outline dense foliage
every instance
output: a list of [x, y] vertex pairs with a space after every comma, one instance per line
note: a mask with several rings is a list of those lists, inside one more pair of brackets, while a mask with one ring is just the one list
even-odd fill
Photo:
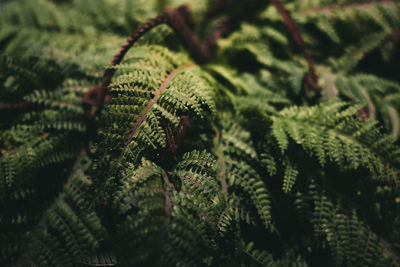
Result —
[[285, 0], [279, 1], [195, 0], [3, 0], [0, 4], [0, 266], [400, 266], [400, 75], [400, 4], [396, 1], [344, 0]]

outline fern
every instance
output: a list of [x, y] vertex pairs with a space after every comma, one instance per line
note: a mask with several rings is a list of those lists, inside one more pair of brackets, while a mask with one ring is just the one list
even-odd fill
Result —
[[[215, 110], [215, 105], [212, 99], [211, 83], [203, 77], [201, 70], [188, 64], [187, 59], [184, 55], [174, 55], [166, 49], [158, 46], [151, 47], [142, 49], [148, 50], [148, 57], [144, 56], [138, 57], [144, 52], [140, 49], [134, 50], [122, 64], [115, 67], [119, 72], [114, 81], [110, 86], [110, 93], [111, 99], [105, 107], [104, 111], [99, 119], [102, 123], [102, 130], [99, 134], [100, 139], [96, 147], [99, 159], [103, 162], [104, 157], [110, 157], [111, 162], [107, 163], [110, 176], [114, 174], [123, 162], [128, 161], [136, 166], [141, 157], [157, 151], [165, 151], [167, 147], [167, 142], [171, 142], [172, 137], [165, 127], [178, 128], [182, 116], [203, 118], [206, 112], [211, 112]], [[105, 178], [101, 170], [98, 176]], [[148, 68], [139, 67], [145, 63]], [[96, 174], [92, 175], [97, 183]], [[154, 60], [155, 54], [159, 57]]]
[[221, 173], [221, 184], [226, 184], [232, 189], [232, 193], [238, 194], [238, 192], [243, 191], [250, 196], [252, 204], [256, 207], [258, 215], [261, 219], [266, 228], [271, 227], [271, 218], [269, 194], [268, 190], [265, 186], [261, 177], [253, 167], [254, 161], [258, 161], [256, 152], [249, 142], [249, 133], [247, 132], [239, 126], [234, 124], [226, 124], [220, 138], [220, 148], [218, 148], [218, 152], [224, 173]]
[[298, 170], [293, 166], [291, 164], [289, 161], [286, 161], [285, 164], [285, 171], [283, 183], [283, 191], [287, 193], [288, 192], [290, 192], [296, 180], [296, 178], [298, 174]]
[[[101, 240], [104, 239], [105, 232], [99, 220], [94, 211], [90, 211], [89, 203], [85, 199], [89, 180], [82, 173], [81, 165], [84, 160], [82, 155], [75, 165], [72, 171], [72, 176], [64, 187], [62, 191], [49, 208], [45, 211], [43, 216], [39, 221], [35, 220], [30, 222], [37, 225], [31, 230], [26, 231], [25, 236], [13, 242], [8, 237], [9, 243], [3, 252], [7, 250], [11, 252], [12, 248], [25, 249], [26, 253], [20, 260], [20, 264], [29, 265], [51, 266], [60, 265], [72, 266], [82, 258], [91, 254], [95, 249], [99, 248]], [[3, 261], [8, 262], [13, 255], [3, 255]], [[20, 227], [21, 232], [25, 227]]]
[[366, 109], [366, 117], [371, 118], [377, 118], [382, 117], [386, 129], [396, 138], [398, 137], [398, 113], [394, 106], [395, 100], [398, 96], [399, 89], [396, 83], [390, 80], [384, 79], [371, 74], [361, 73], [343, 76], [341, 73], [328, 73], [320, 78], [327, 85], [326, 98], [332, 98], [341, 95], [352, 100], [353, 102], [361, 104]]
[[[279, 117], [273, 116], [272, 119], [273, 122], [272, 127], [274, 135], [283, 153], [288, 148], [289, 142], [289, 137], [302, 146], [309, 153], [318, 157], [320, 164], [324, 165], [328, 158], [340, 165], [344, 166], [348, 164], [354, 168], [361, 166], [367, 168], [376, 177], [383, 179], [394, 180], [397, 184], [398, 167], [398, 163], [396, 159], [396, 150], [393, 150], [393, 141], [385, 136], [381, 136], [374, 121], [363, 122], [356, 116], [358, 115], [357, 108], [351, 107], [343, 110], [345, 104], [340, 102], [318, 107], [301, 108], [300, 110], [296, 108], [287, 109], [282, 111]], [[324, 119], [319, 118], [323, 113]]]
[[[169, 265], [179, 257], [180, 264], [192, 264], [204, 260], [204, 248], [213, 243], [213, 236], [216, 237], [215, 226], [225, 202], [215, 179], [211, 154], [194, 151], [185, 154], [172, 171], [167, 172], [155, 164], [144, 160], [141, 167], [136, 170], [126, 169], [125, 181], [115, 197], [115, 207], [125, 219], [120, 222], [117, 230], [119, 238], [126, 243], [126, 256], [134, 261], [127, 261], [123, 264], [144, 264]], [[154, 250], [150, 254], [140, 250], [136, 252], [133, 258], [129, 251], [144, 244], [153, 246]]]
[[336, 211], [332, 203], [323, 196], [316, 200], [314, 213], [312, 221], [315, 228], [315, 233], [319, 236], [323, 236], [332, 254], [334, 260], [334, 264], [338, 266], [344, 264], [351, 265], [364, 264], [369, 265], [373, 264], [385, 266], [391, 264], [386, 255], [392, 253], [385, 248], [385, 242], [381, 240], [362, 223], [358, 219], [356, 214], [344, 214]]
[[398, 75], [399, 5], [396, 1], [273, 0], [269, 1], [201, 0], [190, 3], [185, 0], [146, 1], [78, 0], [4, 0], [0, 5], [0, 242], [0, 265], [6, 266], [400, 266], [400, 227], [399, 174], [400, 164], [399, 133], [400, 88]]

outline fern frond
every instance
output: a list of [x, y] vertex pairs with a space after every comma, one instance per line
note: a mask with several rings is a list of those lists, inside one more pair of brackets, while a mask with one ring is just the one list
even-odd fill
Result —
[[271, 254], [265, 251], [261, 251], [253, 248], [254, 244], [255, 243], [251, 242], [247, 244], [243, 250], [243, 254], [244, 254], [250, 258], [253, 263], [251, 266], [270, 266], [274, 263], [273, 258]]
[[315, 200], [315, 207], [312, 219], [312, 223], [314, 224], [315, 234], [324, 238], [332, 254], [335, 266], [339, 266], [343, 264], [354, 266], [358, 264], [365, 265], [386, 266], [394, 263], [393, 253], [386, 247], [385, 242], [369, 229], [366, 225], [359, 221], [355, 213], [347, 214], [341, 213], [325, 195]]
[[97, 255], [91, 255], [88, 257], [82, 257], [81, 262], [76, 262], [85, 266], [97, 266], [101, 267], [108, 266], [115, 266], [117, 263], [116, 257], [114, 255], [110, 254], [101, 254]]
[[[305, 8], [306, 4], [301, 9], [296, 9], [294, 15], [297, 20], [303, 22], [311, 22], [335, 43], [344, 45], [345, 48], [342, 55], [339, 59], [332, 60], [333, 66], [338, 70], [347, 72], [353, 70], [358, 63], [371, 51], [381, 46], [391, 32], [399, 28], [400, 22], [398, 19], [400, 12], [400, 7], [396, 1], [386, 1], [382, 2], [368, 1], [363, 3], [351, 2], [343, 5], [332, 2], [330, 6], [328, 2], [326, 5], [309, 5], [313, 8]], [[345, 35], [344, 29], [348, 32], [358, 33], [358, 35], [351, 38]], [[353, 43], [348, 45], [350, 39]], [[347, 43], [342, 42], [347, 39]]]
[[347, 47], [344, 52], [343, 56], [332, 63], [333, 67], [337, 70], [348, 72], [354, 69], [355, 66], [364, 58], [367, 53], [380, 46], [380, 45], [385, 39], [388, 33], [384, 32], [378, 33], [373, 33], [363, 37], [358, 43], [352, 46]]
[[[18, 113], [23, 113], [13, 121], [11, 119], [11, 127], [6, 124], [9, 127], [1, 133], [2, 141], [2, 157], [0, 158], [2, 169], [0, 187], [11, 186], [14, 180], [21, 184], [34, 174], [35, 170], [59, 163], [65, 162], [72, 159], [76, 156], [80, 149], [82, 142], [75, 139], [86, 131], [86, 126], [83, 117], [83, 109], [79, 105], [81, 96], [85, 87], [77, 84], [76, 82], [69, 81], [62, 87], [52, 92], [41, 91], [37, 91], [32, 94], [25, 97], [25, 101], [39, 105], [34, 111], [23, 110]], [[66, 143], [66, 140], [71, 140], [71, 144]], [[72, 142], [77, 145], [71, 146]]]
[[374, 120], [369, 120], [363, 123], [358, 117], [357, 107], [346, 107], [346, 104], [338, 102], [334, 102], [312, 107], [294, 107], [281, 111], [279, 116], [272, 116], [272, 131], [283, 153], [288, 147], [290, 138], [302, 146], [308, 154], [317, 156], [321, 165], [324, 165], [327, 160], [334, 161], [340, 166], [347, 166], [351, 168], [356, 169], [361, 166], [367, 168], [375, 178], [386, 179], [397, 181], [398, 177], [398, 157], [394, 157], [393, 141], [380, 134], [378, 129]]
[[[152, 162], [144, 161], [138, 169], [127, 169], [122, 187], [115, 197], [115, 210], [126, 219], [119, 223], [120, 238], [127, 241], [127, 248], [133, 248], [139, 245], [148, 244], [153, 246], [153, 252], [149, 254], [136, 249], [134, 260], [129, 264], [135, 263], [170, 264], [177, 259], [183, 264], [193, 264], [202, 258], [202, 249], [207, 248], [206, 244], [211, 244], [217, 233], [217, 224], [225, 203], [215, 176], [215, 167], [211, 155], [205, 152], [193, 151], [183, 155], [182, 159], [178, 162], [173, 171], [167, 172]], [[126, 253], [132, 253], [128, 249]]]
[[[68, 181], [60, 194], [43, 214], [30, 221], [30, 225], [22, 227], [21, 222], [14, 222], [14, 228], [10, 228], [12, 234], [4, 241], [15, 239], [19, 233], [24, 233], [24, 238], [20, 238], [17, 243], [14, 244], [15, 248], [20, 248], [19, 254], [23, 253], [18, 262], [23, 265], [57, 266], [61, 265], [68, 266], [74, 266], [73, 262], [79, 258], [91, 253], [100, 246], [100, 242], [105, 236], [105, 231], [102, 227], [98, 217], [93, 210], [90, 210], [90, 206], [86, 198], [87, 189], [90, 181], [83, 174], [82, 165], [83, 157], [80, 157], [74, 167], [72, 176]], [[16, 259], [10, 258], [1, 258], [2, 263], [16, 261]], [[31, 199], [36, 202], [36, 197]], [[31, 229], [32, 225], [37, 225]], [[2, 225], [2, 229], [7, 229]]]
[[[257, 76], [247, 73], [242, 76], [241, 79], [248, 89], [248, 95], [236, 97], [237, 105], [239, 111], [243, 114], [250, 115], [256, 113], [254, 112], [261, 113], [263, 116], [277, 113], [279, 108], [289, 105], [291, 103], [289, 99], [284, 96], [282, 92], [274, 92], [271, 90], [265, 90], [269, 87], [267, 83], [268, 79], [267, 78], [272, 74], [268, 73], [264, 73], [260, 72]], [[300, 84], [298, 88], [302, 88]]]
[[284, 166], [285, 164], [285, 169], [283, 183], [283, 191], [286, 193], [290, 192], [292, 188], [295, 183], [297, 176], [299, 173], [299, 172], [292, 164], [289, 160], [286, 160]]
[[251, 204], [256, 207], [258, 214], [266, 228], [271, 228], [271, 223], [270, 200], [269, 192], [262, 178], [253, 167], [254, 162], [258, 161], [256, 152], [253, 147], [249, 139], [249, 133], [247, 132], [238, 125], [230, 122], [226, 119], [224, 130], [221, 135], [219, 154], [220, 159], [218, 162], [222, 163], [223, 161], [225, 172], [221, 178], [228, 184], [228, 188], [231, 193], [242, 190], [246, 193], [251, 200]]
[[[189, 121], [193, 118], [203, 118], [205, 114], [212, 113], [215, 109], [213, 98], [213, 90], [208, 79], [204, 79], [200, 68], [190, 64], [185, 54], [174, 54], [168, 49], [158, 46], [149, 46], [149, 48], [141, 47], [131, 50], [123, 62], [123, 68], [116, 66], [118, 71], [114, 81], [110, 86], [111, 99], [106, 105], [99, 119], [103, 126], [100, 134], [102, 141], [95, 145], [106, 150], [101, 152], [109, 155], [117, 153], [108, 168], [108, 172], [111, 176], [119, 162], [127, 160], [135, 165], [146, 152], [152, 154], [156, 151], [165, 151], [170, 138], [165, 128], [169, 123], [173, 128], [177, 128], [182, 116], [188, 117]], [[102, 179], [106, 178], [103, 173], [99, 173]], [[94, 180], [99, 176], [94, 173]], [[105, 155], [99, 154], [101, 160]], [[147, 54], [142, 53], [147, 50]]]
[[326, 70], [326, 74], [320, 76], [323, 81], [327, 89], [324, 93], [328, 99], [335, 96], [344, 97], [365, 107], [368, 112], [367, 117], [377, 119], [381, 118], [388, 132], [392, 132], [392, 134], [396, 139], [399, 134], [398, 128], [399, 120], [399, 116], [397, 111], [400, 103], [396, 100], [399, 96], [400, 89], [397, 83], [391, 80], [382, 78], [375, 75], [363, 73], [357, 73], [353, 75], [343, 75], [343, 73], [332, 73]]

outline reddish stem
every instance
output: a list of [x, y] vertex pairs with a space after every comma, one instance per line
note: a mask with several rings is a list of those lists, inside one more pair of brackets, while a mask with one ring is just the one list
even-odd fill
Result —
[[160, 86], [160, 87], [155, 93], [153, 98], [148, 102], [146, 106], [141, 113], [134, 124], [131, 132], [127, 138], [126, 146], [130, 146], [129, 145], [134, 137], [135, 138], [138, 134], [141, 126], [146, 119], [153, 106], [164, 91], [166, 90], [169, 83], [179, 72], [187, 68], [189, 68], [193, 66], [194, 65], [186, 65], [178, 68], [172, 71], [163, 82]]
[[165, 184], [165, 188], [164, 192], [165, 196], [165, 208], [164, 206], [166, 216], [169, 218], [171, 216], [172, 210], [172, 206], [170, 194], [171, 194], [171, 183], [168, 178], [167, 174], [164, 171], [163, 174], [163, 179]]
[[187, 21], [191, 21], [192, 15], [190, 9], [186, 6], [182, 6], [175, 9], [166, 9], [166, 14], [168, 19], [167, 23], [183, 41], [188, 49], [190, 54], [198, 63], [202, 64], [208, 61], [214, 51], [214, 44], [210, 45], [206, 43], [201, 44], [189, 23], [188, 25]]
[[187, 117], [185, 116], [181, 116], [181, 120], [176, 133], [177, 138], [177, 142], [179, 146], [182, 142], [186, 134], [186, 131], [189, 125], [189, 121]]
[[318, 85], [318, 77], [316, 71], [315, 65], [307, 49], [303, 38], [293, 20], [290, 14], [279, 0], [269, 0], [277, 9], [281, 15], [294, 40], [298, 46], [302, 49], [304, 56], [309, 66], [311, 76], [307, 75], [304, 78], [307, 83], [314, 89], [317, 91], [323, 90]]
[[[220, 22], [217, 29], [205, 43], [201, 44], [199, 41], [194, 31], [194, 23], [190, 9], [186, 6], [181, 6], [175, 9], [167, 9], [165, 14], [159, 15], [138, 28], [126, 41], [122, 46], [111, 62], [110, 66], [114, 66], [120, 63], [127, 52], [136, 42], [140, 37], [153, 28], [164, 23], [170, 26], [179, 37], [183, 40], [191, 55], [198, 63], [204, 63], [209, 60], [216, 48], [216, 41], [223, 33], [226, 29], [225, 24]], [[115, 72], [115, 68], [107, 68], [104, 73], [101, 85], [94, 87], [83, 95], [83, 100], [86, 117], [92, 119], [101, 112], [104, 105], [109, 99], [107, 96], [108, 87]], [[92, 111], [93, 106], [96, 108]]]
[[365, 109], [364, 108], [360, 108], [358, 111], [359, 116], [361, 120], [365, 122], [366, 121], [367, 121], [369, 117]]
[[0, 110], [3, 109], [8, 109], [21, 108], [25, 108], [35, 106], [35, 104], [27, 102], [22, 102], [20, 103], [1, 103], [0, 106]]
[[171, 153], [175, 154], [181, 145], [186, 132], [188, 124], [188, 119], [186, 116], [182, 116], [181, 119], [180, 123], [177, 129], [175, 134], [176, 138], [174, 136], [170, 122], [166, 119], [163, 120], [163, 125], [167, 140]]
[[171, 153], [175, 154], [178, 148], [178, 146], [175, 142], [175, 140], [172, 132], [172, 128], [170, 122], [166, 119], [164, 119], [163, 122], [163, 127], [166, 135], [167, 141], [168, 144], [170, 149]]
[[[86, 116], [90, 119], [95, 117], [102, 109], [108, 98], [106, 99], [107, 89], [115, 72], [115, 68], [107, 68], [103, 75], [103, 79], [101, 85], [93, 87], [93, 88], [84, 94], [83, 99], [84, 104], [84, 108], [86, 112]], [[127, 52], [134, 44], [137, 40], [147, 32], [158, 25], [165, 23], [166, 19], [166, 15], [159, 15], [148, 22], [142, 25], [128, 38], [114, 57], [110, 65], [114, 66], [120, 63]], [[95, 107], [95, 111], [91, 111], [91, 106]]]
[[396, 41], [400, 39], [400, 29], [395, 29], [397, 30], [392, 31], [386, 38], [387, 41]]

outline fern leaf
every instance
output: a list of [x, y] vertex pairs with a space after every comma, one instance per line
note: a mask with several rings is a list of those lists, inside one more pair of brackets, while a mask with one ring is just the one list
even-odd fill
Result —
[[266, 228], [271, 227], [271, 215], [270, 208], [271, 208], [269, 192], [264, 183], [261, 177], [252, 166], [253, 161], [257, 161], [257, 156], [254, 150], [248, 143], [249, 134], [238, 126], [239, 125], [226, 123], [227, 124], [224, 132], [222, 132], [222, 136], [221, 143], [223, 155], [220, 156], [224, 162], [226, 170], [225, 174], [228, 185], [232, 187], [233, 193], [236, 189], [234, 188], [238, 187], [246, 192], [249, 196], [253, 205], [255, 206], [262, 221]]
[[100, 246], [101, 242], [105, 236], [105, 230], [101, 224], [100, 219], [91, 208], [86, 198], [86, 194], [89, 183], [88, 179], [81, 173], [82, 169], [81, 162], [84, 158], [80, 158], [74, 167], [74, 171], [72, 177], [68, 181], [63, 190], [43, 216], [31, 233], [27, 234], [30, 238], [27, 246], [26, 255], [22, 257], [24, 264], [51, 265], [65, 264], [65, 266], [73, 266], [73, 262], [89, 255], [97, 250]]
[[[193, 151], [185, 154], [175, 167], [173, 171], [167, 174], [162, 168], [153, 163], [144, 161], [142, 166], [135, 170], [127, 169], [124, 184], [114, 199], [117, 212], [125, 217], [124, 221], [120, 222], [120, 238], [126, 240], [128, 249], [140, 245], [147, 244], [157, 248], [150, 254], [137, 251], [133, 262], [137, 264], [154, 262], [169, 264], [179, 258], [181, 263], [192, 264], [202, 256], [201, 252], [217, 233], [217, 224], [222, 212], [225, 202], [222, 197], [217, 183], [212, 156], [205, 152]], [[177, 182], [182, 187], [178, 190], [176, 186]], [[152, 254], [160, 251], [160, 255]], [[124, 202], [121, 206], [120, 200]]]
[[[374, 177], [382, 179], [390, 179], [397, 180], [398, 168], [398, 158], [389, 159], [385, 157], [395, 152], [390, 148], [392, 142], [380, 134], [375, 122], [372, 119], [364, 123], [358, 118], [357, 108], [349, 107], [343, 110], [346, 104], [334, 102], [327, 105], [322, 105], [315, 107], [284, 109], [279, 116], [272, 116], [272, 131], [283, 153], [288, 147], [289, 141], [289, 137], [304, 148], [311, 155], [317, 155], [322, 166], [328, 158], [341, 166], [348, 164], [351, 168], [357, 169], [360, 166], [367, 168]], [[387, 146], [376, 148], [375, 143], [382, 139], [388, 141]], [[388, 162], [391, 162], [392, 166], [388, 166]], [[320, 119], [323, 113], [324, 118]]]
[[345, 214], [338, 212], [333, 203], [326, 198], [326, 196], [323, 196], [316, 201], [313, 217], [313, 222], [315, 229], [315, 234], [324, 236], [333, 256], [334, 261], [337, 266], [346, 263], [350, 265], [355, 265], [361, 262], [368, 265], [373, 262], [380, 266], [384, 266], [390, 262], [392, 253], [389, 249], [385, 248], [384, 241], [377, 237], [375, 233], [371, 232], [362, 222], [360, 222], [355, 214]]
[[283, 184], [283, 191], [286, 193], [290, 192], [296, 180], [296, 178], [299, 172], [298, 171], [289, 161], [290, 160], [286, 160], [284, 166], [285, 164], [285, 170]]

